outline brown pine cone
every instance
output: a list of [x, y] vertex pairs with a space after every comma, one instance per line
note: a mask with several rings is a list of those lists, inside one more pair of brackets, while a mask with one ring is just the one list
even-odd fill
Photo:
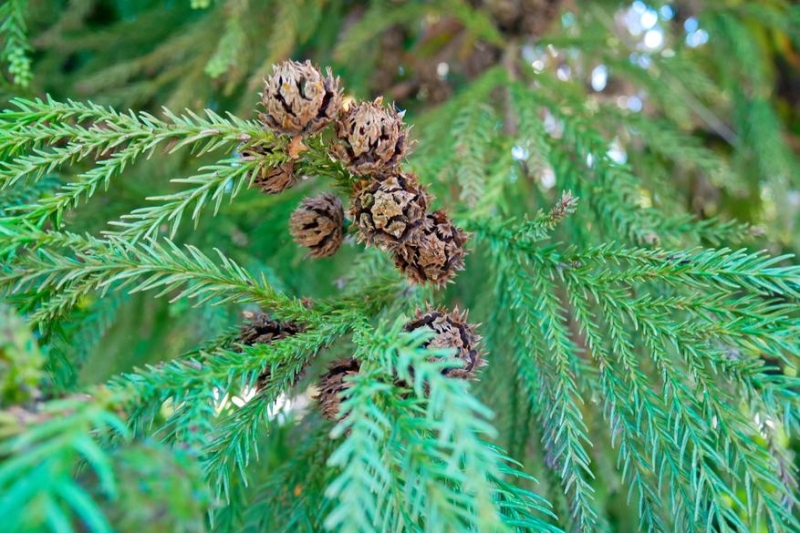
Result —
[[262, 97], [262, 104], [266, 111], [260, 115], [261, 121], [268, 127], [282, 133], [292, 135], [304, 135], [317, 133], [337, 117], [341, 109], [342, 97], [338, 78], [334, 78], [329, 68], [324, 75], [308, 61], [304, 62], [286, 61], [273, 67], [273, 74], [265, 80], [265, 87]]
[[[253, 346], [257, 344], [267, 344], [296, 334], [304, 330], [301, 325], [292, 321], [279, 321], [271, 319], [268, 314], [260, 311], [254, 313], [245, 311], [244, 315], [248, 322], [241, 326], [239, 336], [239, 342], [247, 346]], [[256, 386], [259, 390], [266, 386], [271, 376], [271, 371], [268, 366], [258, 377], [256, 382]]]
[[255, 313], [251, 312], [245, 312], [244, 316], [249, 321], [240, 328], [239, 340], [243, 345], [251, 346], [256, 344], [267, 343], [288, 337], [302, 331], [302, 327], [298, 324], [291, 321], [283, 322], [271, 319], [269, 314], [260, 311]]
[[246, 161], [258, 161], [258, 172], [251, 185], [259, 187], [266, 194], [279, 194], [293, 185], [296, 181], [296, 176], [294, 172], [294, 164], [292, 160], [276, 166], [270, 158], [274, 154], [271, 147], [257, 144], [252, 145], [245, 145], [239, 148], [239, 153], [242, 159]]
[[415, 236], [394, 250], [394, 259], [396, 267], [406, 274], [410, 281], [420, 284], [431, 283], [437, 286], [442, 286], [452, 280], [458, 271], [464, 268], [465, 245], [469, 235], [451, 223], [444, 211], [437, 211], [428, 215], [424, 223], [417, 232]]
[[427, 210], [429, 197], [421, 185], [412, 174], [397, 173], [356, 183], [349, 211], [354, 224], [359, 230], [359, 240], [386, 250], [391, 250], [411, 239], [423, 223]]
[[321, 377], [318, 385], [319, 391], [317, 399], [324, 417], [331, 420], [335, 420], [337, 418], [341, 401], [340, 394], [343, 391], [351, 387], [352, 383], [346, 382], [345, 378], [356, 375], [360, 370], [360, 364], [358, 360], [352, 358], [337, 361], [330, 365], [328, 371]]
[[393, 109], [386, 108], [382, 103], [383, 99], [379, 98], [372, 102], [363, 102], [353, 106], [336, 122], [336, 133], [339, 141], [333, 145], [333, 151], [336, 156], [353, 174], [362, 175], [379, 174], [390, 170], [395, 167], [406, 153], [407, 143], [407, 129], [402, 122], [402, 115]]
[[427, 348], [456, 348], [455, 358], [463, 362], [463, 366], [459, 368], [451, 368], [446, 370], [442, 373], [449, 377], [465, 379], [473, 379], [478, 369], [486, 364], [477, 345], [481, 338], [475, 332], [476, 325], [467, 324], [467, 312], [460, 312], [458, 308], [449, 313], [442, 309], [430, 308], [424, 312], [417, 308], [414, 320], [405, 325], [405, 330], [410, 332], [426, 327], [434, 332], [435, 336], [423, 345]]
[[309, 248], [309, 255], [314, 258], [329, 257], [336, 253], [343, 241], [344, 231], [344, 213], [342, 204], [339, 198], [331, 193], [324, 193], [318, 196], [304, 199], [301, 204], [293, 213], [290, 220], [290, 231], [295, 241], [302, 246]]
[[290, 161], [275, 167], [263, 167], [253, 181], [253, 185], [257, 187], [265, 194], [279, 194], [292, 186], [296, 183], [297, 178], [294, 172], [294, 163]]

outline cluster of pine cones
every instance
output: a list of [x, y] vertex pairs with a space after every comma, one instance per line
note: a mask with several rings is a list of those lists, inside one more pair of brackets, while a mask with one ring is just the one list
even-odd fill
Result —
[[[401, 113], [384, 105], [381, 99], [357, 103], [344, 110], [338, 78], [334, 78], [329, 70], [324, 75], [309, 62], [287, 61], [274, 67], [272, 75], [266, 79], [261, 103], [266, 111], [259, 116], [263, 124], [276, 132], [292, 136], [294, 147], [305, 136], [319, 133], [331, 123], [335, 125], [335, 138], [330, 151], [357, 179], [350, 201], [349, 218], [358, 230], [359, 240], [391, 253], [396, 266], [414, 283], [442, 286], [453, 279], [458, 271], [463, 269], [467, 234], [452, 224], [444, 211], [428, 212], [432, 198], [414, 175], [398, 168], [408, 149], [408, 128], [404, 125]], [[331, 192], [305, 199], [291, 217], [290, 230], [295, 242], [309, 249], [312, 258], [330, 257], [340, 248], [345, 234], [345, 213], [341, 200]], [[281, 165], [263, 168], [253, 183], [269, 194], [281, 193], [296, 182], [293, 160]]]
[[[444, 210], [428, 212], [432, 198], [414, 175], [398, 168], [408, 148], [408, 129], [396, 109], [384, 106], [382, 100], [357, 103], [344, 110], [339, 82], [328, 69], [325, 75], [309, 63], [288, 61], [274, 67], [272, 75], [266, 79], [261, 102], [266, 111], [260, 115], [261, 122], [270, 129], [292, 137], [289, 152], [292, 158], [303, 137], [319, 133], [331, 123], [335, 125], [335, 138], [330, 151], [357, 180], [350, 199], [349, 218], [358, 230], [359, 240], [391, 253], [396, 266], [414, 283], [441, 286], [452, 280], [463, 267], [467, 234], [452, 224]], [[427, 328], [435, 335], [425, 345], [431, 348], [453, 348], [461, 366], [446, 370], [444, 375], [468, 380], [484, 364], [474, 325], [467, 324], [467, 312], [429, 308], [416, 311], [415, 318], [405, 325], [407, 332]], [[312, 258], [328, 257], [336, 253], [343, 241], [345, 230], [345, 214], [341, 199], [328, 192], [304, 200], [291, 216], [290, 230], [296, 242], [308, 249]], [[318, 383], [318, 402], [325, 417], [335, 419], [339, 411], [340, 393], [352, 384], [346, 378], [360, 372], [360, 362], [353, 357], [333, 362]], [[249, 314], [239, 336], [240, 344], [269, 343], [302, 332], [302, 326], [293, 322], [279, 322], [264, 313]], [[264, 166], [253, 183], [266, 193], [278, 194], [296, 183], [294, 159], [277, 166]], [[261, 388], [269, 382], [271, 371], [268, 367], [256, 381]], [[249, 147], [245, 157], [268, 155], [257, 147]]]
[[[422, 329], [427, 329], [433, 332], [433, 337], [422, 346], [433, 349], [450, 348], [455, 349], [454, 358], [461, 362], [461, 366], [449, 368], [443, 372], [445, 376], [461, 379], [473, 379], [479, 368], [486, 364], [478, 345], [481, 338], [475, 332], [476, 326], [467, 323], [467, 312], [462, 312], [457, 308], [451, 312], [438, 308], [429, 308], [424, 311], [417, 308], [414, 319], [405, 324], [405, 330], [410, 332]], [[318, 391], [317, 400], [323, 416], [332, 420], [337, 418], [341, 398], [340, 393], [353, 385], [346, 378], [357, 375], [360, 370], [360, 362], [354, 358], [346, 358], [334, 362], [320, 378], [317, 387]], [[240, 330], [239, 341], [245, 345], [273, 342], [301, 332], [302, 326], [294, 322], [283, 322], [271, 319], [266, 313], [261, 312], [248, 315], [249, 321]], [[265, 386], [269, 381], [271, 372], [268, 367], [259, 377], [256, 384], [259, 388]]]

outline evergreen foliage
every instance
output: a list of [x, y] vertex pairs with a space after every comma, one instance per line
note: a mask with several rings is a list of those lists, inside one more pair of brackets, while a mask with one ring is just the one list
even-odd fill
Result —
[[[800, 172], [800, 5], [787, 1], [564, 2], [559, 0], [247, 1], [6, 0], [0, 7], [0, 517], [5, 531], [307, 531], [800, 532], [798, 469], [800, 318]], [[313, 110], [302, 83], [274, 83], [261, 95], [274, 64], [307, 59], [339, 76], [346, 110], [370, 101], [373, 123], [329, 123], [340, 96], [329, 78]], [[481, 347], [455, 345], [433, 328], [407, 329], [417, 309], [469, 309]], [[276, 103], [285, 89], [301, 95], [272, 109], [315, 121], [297, 135], [281, 133], [280, 116], [264, 123], [262, 101]], [[330, 363], [355, 358], [357, 366], [330, 398], [316, 400], [320, 379], [334, 372]], [[259, 311], [291, 332], [246, 342], [242, 333]], [[340, 228], [336, 195], [346, 202], [355, 193], [373, 228], [353, 217]], [[304, 230], [340, 241], [313, 256], [292, 239]], [[479, 349], [487, 368], [465, 368], [455, 350]], [[398, 211], [377, 229], [377, 206]], [[334, 216], [306, 200], [325, 194]], [[313, 219], [315, 212], [335, 228], [326, 236]], [[350, 152], [369, 135], [365, 155]]]

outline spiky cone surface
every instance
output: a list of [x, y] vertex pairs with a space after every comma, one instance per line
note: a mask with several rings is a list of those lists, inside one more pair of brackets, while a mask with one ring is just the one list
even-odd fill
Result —
[[[297, 334], [303, 330], [302, 326], [292, 321], [280, 321], [272, 319], [269, 314], [259, 311], [257, 312], [245, 312], [244, 316], [247, 322], [241, 326], [238, 340], [242, 344], [249, 346], [260, 344], [267, 344]], [[256, 385], [260, 389], [264, 388], [269, 380], [272, 372], [268, 366], [257, 378]]]
[[415, 177], [407, 173], [395, 173], [359, 182], [355, 185], [349, 212], [354, 224], [359, 229], [359, 240], [386, 250], [392, 250], [413, 238], [424, 222], [429, 202], [429, 196]]
[[465, 245], [468, 239], [468, 234], [451, 223], [445, 212], [440, 210], [427, 215], [424, 222], [413, 238], [405, 242], [399, 247], [394, 250], [394, 259], [396, 267], [404, 273], [412, 283], [423, 284], [430, 283], [436, 286], [442, 286], [452, 280], [459, 270], [463, 270], [466, 252]]
[[317, 133], [337, 117], [341, 109], [342, 97], [338, 78], [334, 78], [329, 68], [324, 75], [308, 61], [302, 62], [286, 61], [273, 67], [273, 72], [265, 81], [264, 91], [262, 95], [262, 104], [266, 111], [260, 115], [261, 121], [268, 127], [281, 133], [292, 135], [305, 135]]
[[477, 326], [468, 323], [467, 311], [462, 312], [456, 307], [453, 311], [449, 312], [441, 308], [429, 308], [424, 311], [418, 308], [415, 313], [415, 318], [405, 326], [405, 330], [410, 332], [425, 328], [429, 329], [435, 333], [434, 337], [423, 345], [428, 348], [452, 348], [456, 349], [455, 357], [464, 363], [462, 367], [448, 369], [443, 372], [445, 376], [463, 379], [475, 379], [477, 371], [486, 364], [478, 344], [481, 338], [475, 331]]
[[250, 346], [257, 344], [269, 343], [273, 341], [282, 339], [302, 331], [302, 327], [294, 321], [280, 321], [272, 319], [269, 314], [259, 311], [257, 312], [247, 312], [243, 314], [247, 322], [240, 328], [239, 341], [243, 344]]
[[294, 165], [292, 161], [273, 167], [262, 167], [253, 181], [253, 185], [257, 187], [265, 194], [279, 194], [292, 186], [296, 183], [297, 179], [294, 169]]
[[333, 151], [337, 158], [354, 174], [363, 176], [388, 172], [397, 165], [406, 153], [408, 129], [404, 124], [400, 113], [383, 105], [382, 99], [379, 98], [372, 102], [362, 102], [351, 107], [336, 123], [336, 134], [339, 141], [333, 145]]
[[296, 243], [309, 249], [309, 255], [313, 258], [329, 257], [336, 253], [342, 244], [344, 235], [344, 212], [341, 200], [335, 195], [331, 193], [324, 193], [317, 196], [304, 199], [299, 206], [293, 213], [290, 220], [290, 231]]
[[336, 361], [328, 367], [328, 371], [320, 378], [318, 385], [318, 391], [317, 399], [322, 415], [329, 420], [335, 420], [339, 414], [341, 400], [340, 393], [353, 385], [345, 380], [346, 378], [357, 375], [360, 370], [360, 362], [355, 359], [351, 358]]

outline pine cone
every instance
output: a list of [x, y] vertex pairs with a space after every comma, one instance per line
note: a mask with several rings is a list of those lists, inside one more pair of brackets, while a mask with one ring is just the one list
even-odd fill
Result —
[[345, 381], [345, 378], [358, 374], [360, 368], [360, 364], [358, 360], [351, 358], [334, 362], [329, 368], [327, 373], [321, 377], [318, 385], [319, 391], [317, 399], [320, 405], [323, 416], [328, 419], [335, 420], [338, 414], [341, 401], [340, 396], [341, 392], [351, 387], [351, 383]]
[[253, 181], [253, 185], [259, 187], [262, 192], [266, 194], [279, 194], [292, 186], [296, 183], [297, 178], [294, 172], [294, 165], [291, 161], [275, 167], [262, 167], [259, 173]]
[[291, 160], [276, 167], [269, 157], [274, 154], [272, 147], [257, 144], [240, 146], [238, 150], [240, 158], [247, 161], [258, 161], [258, 173], [253, 180], [253, 185], [259, 187], [265, 194], [279, 194], [293, 185], [296, 181], [296, 176], [294, 172], [294, 164]]
[[249, 321], [240, 328], [239, 341], [243, 345], [251, 346], [256, 344], [269, 343], [273, 341], [282, 339], [302, 331], [302, 327], [298, 324], [292, 321], [283, 322], [271, 319], [267, 313], [259, 311], [255, 313], [247, 312], [243, 315]]
[[416, 233], [415, 237], [404, 243], [394, 251], [394, 258], [396, 267], [406, 274], [411, 281], [418, 284], [431, 283], [437, 286], [441, 286], [452, 280], [458, 271], [464, 269], [465, 244], [468, 238], [468, 234], [453, 225], [443, 211], [437, 211], [428, 215], [424, 223]]
[[[297, 334], [303, 330], [302, 326], [292, 321], [287, 321], [283, 322], [271, 319], [267, 313], [259, 312], [254, 313], [246, 312], [245, 317], [249, 321], [240, 328], [239, 341], [243, 345], [252, 346], [258, 344], [267, 344]], [[271, 370], [268, 366], [259, 376], [256, 381], [256, 386], [259, 390], [265, 387], [269, 381], [271, 376]]]
[[383, 249], [393, 249], [412, 238], [424, 221], [428, 205], [428, 196], [413, 174], [398, 173], [357, 183], [350, 207], [350, 215], [359, 230], [359, 239], [369, 245], [373, 244]]
[[261, 99], [266, 112], [260, 115], [260, 119], [266, 126], [284, 134], [295, 135], [304, 135], [317, 133], [337, 117], [341, 109], [342, 97], [338, 78], [333, 78], [329, 68], [325, 76], [308, 61], [303, 63], [292, 61], [286, 61], [274, 67], [272, 75], [265, 80], [265, 88]]
[[415, 319], [405, 325], [405, 330], [410, 332], [423, 328], [428, 328], [436, 334], [432, 339], [423, 345], [428, 348], [456, 348], [455, 357], [465, 364], [459, 368], [449, 368], [442, 373], [449, 377], [468, 379], [474, 378], [476, 371], [485, 364], [481, 351], [476, 347], [481, 338], [474, 332], [476, 326], [467, 323], [467, 312], [460, 312], [458, 308], [449, 313], [442, 309], [430, 308], [424, 312], [420, 308], [416, 310]]
[[339, 198], [331, 193], [324, 193], [318, 196], [304, 199], [301, 204], [292, 214], [290, 222], [290, 231], [296, 242], [301, 245], [310, 249], [309, 255], [314, 258], [329, 257], [336, 253], [343, 241], [344, 227], [344, 213], [342, 204]]
[[380, 174], [394, 168], [406, 152], [407, 130], [402, 121], [402, 115], [393, 109], [387, 109], [382, 103], [382, 99], [379, 98], [372, 102], [363, 102], [350, 108], [336, 124], [336, 132], [339, 142], [333, 145], [333, 152], [353, 174], [360, 175]]

